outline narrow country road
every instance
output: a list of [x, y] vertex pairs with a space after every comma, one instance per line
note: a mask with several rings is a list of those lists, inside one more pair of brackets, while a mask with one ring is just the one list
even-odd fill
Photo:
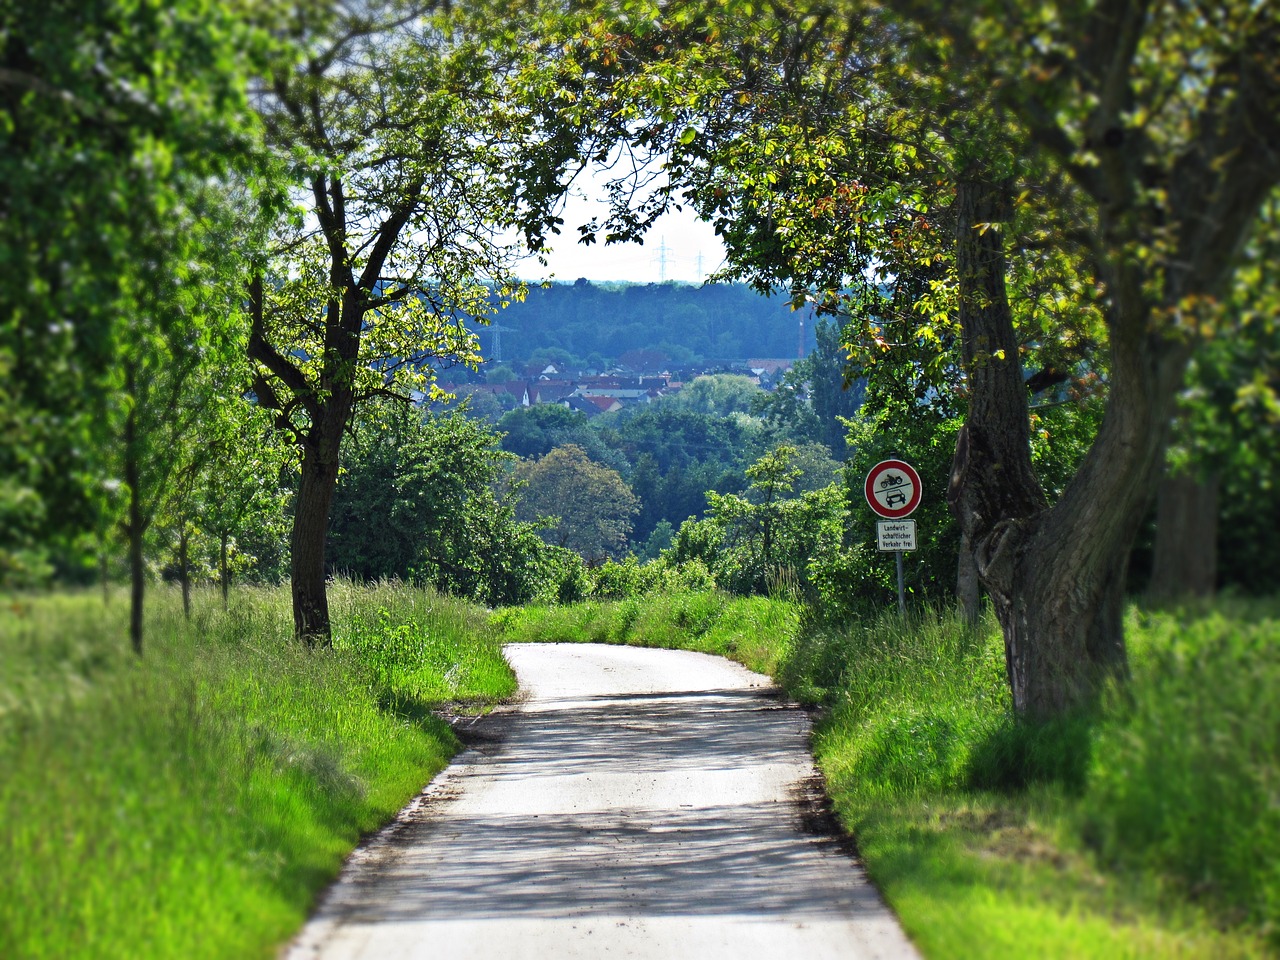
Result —
[[781, 701], [768, 679], [725, 660], [694, 653], [596, 645], [540, 644], [506, 648], [527, 697], [520, 706], [485, 719], [466, 751], [379, 837], [358, 851], [287, 954], [290, 960], [402, 960], [406, 958], [734, 958], [905, 958], [918, 956], [856, 863], [836, 841], [805, 826], [814, 802], [807, 715]]

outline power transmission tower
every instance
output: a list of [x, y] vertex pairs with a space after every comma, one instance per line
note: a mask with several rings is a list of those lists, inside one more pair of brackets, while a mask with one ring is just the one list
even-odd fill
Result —
[[502, 359], [501, 342], [501, 334], [505, 331], [510, 331], [514, 329], [510, 327], [496, 324], [489, 324], [489, 330], [492, 334], [493, 362], [500, 363]]

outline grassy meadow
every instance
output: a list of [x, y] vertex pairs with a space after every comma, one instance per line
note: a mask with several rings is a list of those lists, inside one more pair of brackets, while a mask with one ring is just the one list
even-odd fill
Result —
[[1002, 641], [993, 620], [972, 631], [949, 614], [927, 611], [832, 627], [810, 622], [790, 603], [704, 593], [501, 612], [494, 619], [508, 641], [601, 641], [688, 648], [723, 654], [773, 675], [791, 695], [816, 707], [815, 754], [839, 816], [855, 836], [869, 871], [926, 957], [1263, 957], [1280, 950], [1280, 676], [1280, 620], [1276, 604], [1229, 602], [1212, 609], [1171, 612], [1130, 611], [1128, 625], [1134, 679], [1127, 692], [1114, 691], [1095, 714], [1035, 728], [1013, 722], [1004, 678]]
[[318, 891], [332, 878], [360, 836], [384, 823], [446, 763], [458, 746], [447, 724], [430, 712], [441, 704], [484, 704], [512, 694], [516, 683], [478, 608], [404, 586], [360, 588], [339, 582], [330, 593], [336, 633], [332, 650], [308, 651], [292, 640], [288, 589], [237, 589], [225, 614], [214, 591], [197, 593], [191, 622], [184, 620], [176, 592], [157, 588], [148, 607], [147, 650], [141, 661], [126, 651], [127, 598], [94, 592], [8, 597], [0, 615], [0, 957], [269, 957], [300, 927]]
[[0, 610], [0, 957], [268, 957], [291, 936], [360, 836], [387, 820], [453, 755], [457, 742], [435, 711], [480, 708], [515, 691], [500, 641], [590, 641], [676, 647], [729, 656], [773, 677], [816, 712], [814, 749], [838, 814], [855, 835], [869, 871], [927, 957], [1265, 957], [1280, 953], [1280, 608], [1274, 603], [1225, 602], [1204, 610], [1129, 611], [1133, 682], [1090, 714], [1045, 727], [1021, 726], [1010, 717], [999, 632], [990, 620], [972, 631], [947, 614], [927, 610], [834, 626], [816, 622], [796, 603], [703, 590], [494, 612], [396, 584], [362, 588], [338, 582], [330, 593], [336, 631], [332, 650], [307, 651], [292, 640], [287, 590], [241, 588], [224, 614], [216, 592], [199, 592], [188, 622], [174, 591], [157, 588], [148, 609], [148, 648], [141, 661], [127, 652], [125, 597], [91, 592], [8, 597]]

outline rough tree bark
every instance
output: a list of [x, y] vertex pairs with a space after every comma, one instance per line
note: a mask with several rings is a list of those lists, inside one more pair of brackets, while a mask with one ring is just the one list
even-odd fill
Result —
[[327, 600], [325, 550], [329, 519], [339, 471], [337, 438], [330, 442], [324, 437], [314, 437], [305, 445], [291, 537], [291, 583], [296, 635], [311, 644], [328, 644], [330, 637], [330, 619]]
[[959, 612], [965, 624], [973, 628], [980, 621], [981, 607], [980, 582], [971, 542], [967, 534], [962, 532], [961, 541], [957, 557], [957, 577], [956, 590]]

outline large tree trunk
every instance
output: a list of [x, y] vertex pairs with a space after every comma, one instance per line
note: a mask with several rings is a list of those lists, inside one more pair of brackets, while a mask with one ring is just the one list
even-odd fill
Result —
[[[1165, 446], [1168, 417], [1185, 362], [1178, 346], [1149, 335], [1141, 323], [1114, 324], [1112, 339], [1112, 390], [1100, 435], [1062, 500], [1049, 510], [1030, 464], [1026, 394], [1004, 287], [1005, 264], [1000, 230], [975, 226], [1003, 221], [1006, 195], [1003, 186], [975, 178], [957, 185], [957, 259], [961, 295], [960, 312], [971, 407], [958, 440], [948, 499], [973, 547], [981, 580], [990, 595], [1004, 635], [1008, 673], [1016, 712], [1031, 719], [1055, 716], [1090, 704], [1107, 678], [1128, 673], [1122, 622], [1127, 557], [1152, 491]], [[1144, 302], [1138, 285], [1112, 287], [1115, 311], [1140, 311]]]
[[1219, 499], [1219, 481], [1216, 475], [1202, 481], [1185, 473], [1164, 476], [1158, 488], [1155, 539], [1149, 596], [1156, 601], [1167, 602], [1190, 597], [1211, 597], [1215, 591], [1217, 575], [1217, 546]]
[[956, 200], [957, 259], [963, 356], [969, 389], [969, 408], [965, 424], [959, 433], [947, 500], [961, 527], [962, 537], [971, 549], [978, 574], [988, 591], [1004, 633], [1006, 664], [1016, 706], [1026, 701], [1027, 683], [1055, 684], [1053, 676], [1028, 673], [1028, 656], [1023, 638], [1025, 631], [1015, 619], [1011, 579], [1017, 566], [1012, 555], [1027, 526], [1047, 505], [1031, 466], [1026, 389], [1006, 291], [1002, 223], [1009, 214], [1009, 186], [972, 176], [958, 181]]

